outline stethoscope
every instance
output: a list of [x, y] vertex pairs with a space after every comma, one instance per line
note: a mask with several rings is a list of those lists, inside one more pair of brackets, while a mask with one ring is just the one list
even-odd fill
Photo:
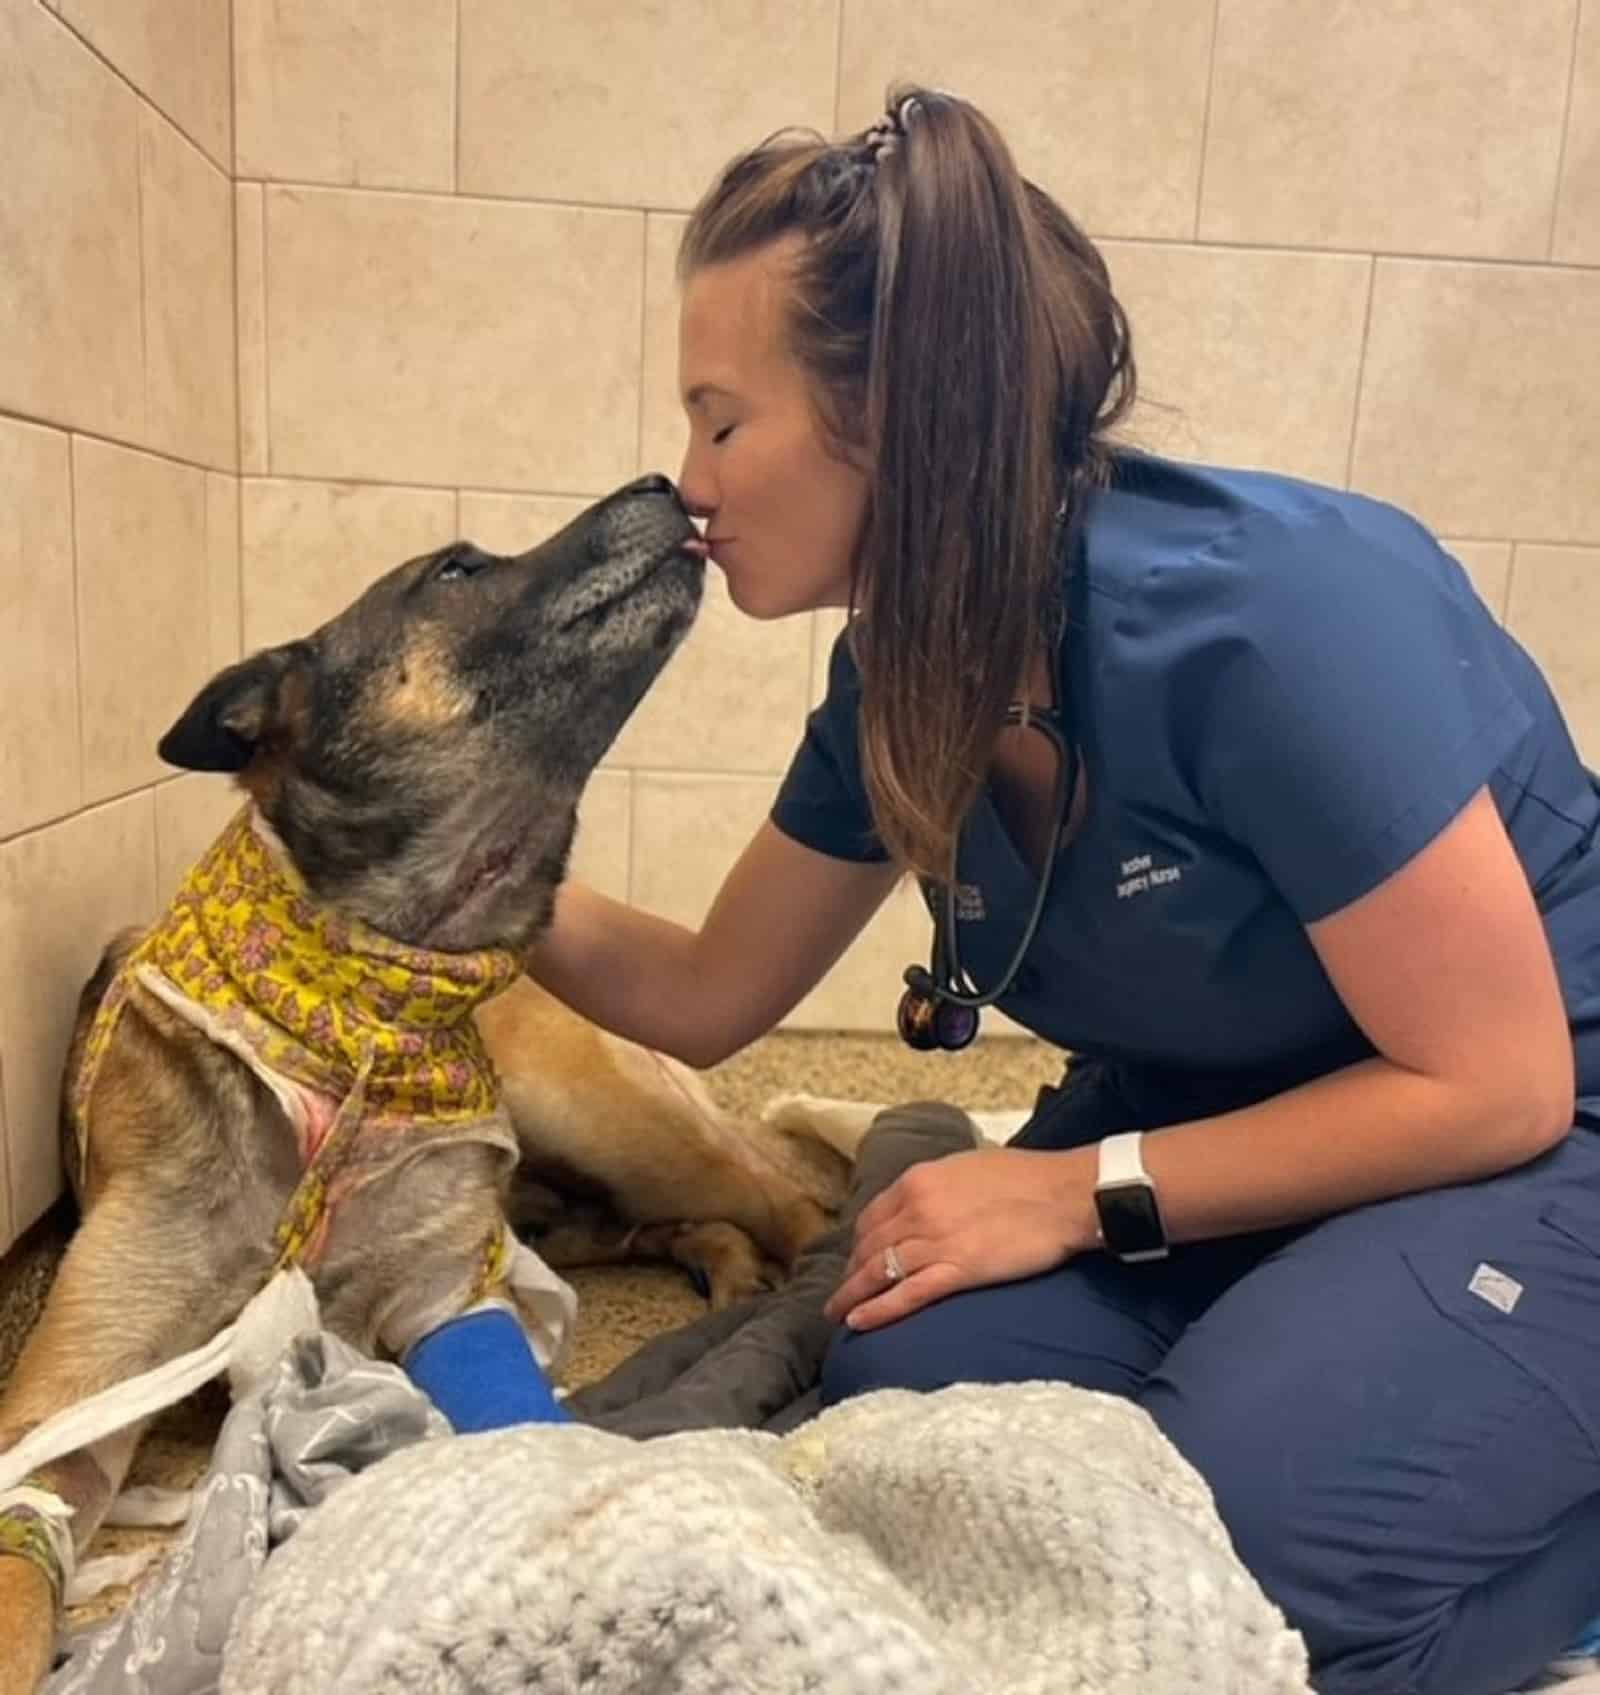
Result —
[[[1058, 709], [1013, 704], [1006, 713], [1004, 725], [1036, 728], [1052, 742], [1057, 755], [1050, 844], [1032, 909], [1023, 934], [998, 984], [981, 992], [963, 967], [959, 954], [955, 875], [943, 886], [942, 897], [931, 902], [934, 927], [929, 968], [909, 965], [904, 972], [905, 991], [898, 1006], [897, 1023], [901, 1037], [913, 1049], [957, 1051], [972, 1043], [978, 1031], [981, 1009], [998, 1001], [1011, 989], [1036, 934], [1049, 894], [1078, 783], [1080, 760]], [[1057, 701], [1062, 700], [1064, 678], [1057, 674]]]

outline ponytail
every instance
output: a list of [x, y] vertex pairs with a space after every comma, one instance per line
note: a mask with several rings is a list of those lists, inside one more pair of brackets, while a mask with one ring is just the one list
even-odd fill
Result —
[[1099, 254], [1058, 204], [1021, 176], [999, 131], [979, 110], [952, 95], [915, 87], [896, 91], [881, 122], [839, 145], [778, 137], [736, 160], [693, 215], [679, 260], [685, 274], [798, 232], [804, 238], [792, 263], [790, 349], [812, 376], [821, 423], [841, 455], [855, 457], [869, 472], [869, 500], [853, 571], [851, 640], [862, 677], [862, 761], [876, 827], [893, 857], [907, 869], [943, 880], [950, 875], [959, 828], [980, 791], [1005, 712], [1032, 663], [1060, 641], [1066, 547], [1088, 490], [1104, 479], [1110, 459], [1103, 436], [1132, 403], [1135, 381], [1128, 329]]

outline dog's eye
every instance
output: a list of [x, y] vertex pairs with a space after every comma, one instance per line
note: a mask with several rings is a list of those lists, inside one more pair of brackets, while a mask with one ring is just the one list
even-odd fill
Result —
[[493, 558], [470, 544], [463, 544], [450, 550], [441, 556], [435, 568], [434, 575], [436, 581], [445, 582], [463, 580], [476, 575], [493, 564]]

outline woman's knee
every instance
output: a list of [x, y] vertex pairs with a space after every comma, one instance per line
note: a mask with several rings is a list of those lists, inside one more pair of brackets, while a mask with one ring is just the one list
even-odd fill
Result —
[[857, 1333], [841, 1327], [824, 1358], [821, 1389], [825, 1405], [882, 1387], [929, 1391], [960, 1382], [1058, 1382], [1131, 1396], [1158, 1361], [1169, 1338], [1151, 1316], [1122, 1310], [1080, 1265], [1019, 1282], [962, 1291], [881, 1328]]
[[[1600, 1608], [1591, 1550], [1600, 1534], [1600, 1493], [1583, 1498], [1594, 1467], [1586, 1436], [1551, 1392], [1477, 1348], [1465, 1329], [1439, 1327], [1416, 1280], [1364, 1305], [1384, 1319], [1381, 1336], [1341, 1336], [1346, 1355], [1338, 1359], [1326, 1332], [1292, 1359], [1292, 1338], [1250, 1302], [1175, 1349], [1137, 1396], [1165, 1436], [1204, 1479], [1239, 1559], [1306, 1641], [1318, 1695], [1502, 1695], [1557, 1653]], [[1508, 1429], [1524, 1433], [1518, 1444], [1503, 1440]], [[1380, 1401], [1368, 1397], [1373, 1383], [1385, 1386]]]
[[821, 1396], [824, 1405], [832, 1405], [855, 1396], [886, 1388], [930, 1391], [963, 1379], [962, 1363], [940, 1339], [933, 1307], [871, 1331], [854, 1331], [840, 1325], [825, 1355], [821, 1375]]
[[1400, 1620], [1369, 1608], [1359, 1573], [1352, 1570], [1349, 1556], [1369, 1527], [1348, 1527], [1344, 1539], [1311, 1534], [1309, 1505], [1296, 1512], [1293, 1481], [1284, 1476], [1267, 1411], [1184, 1400], [1161, 1381], [1138, 1397], [1163, 1433], [1204, 1479], [1236, 1555], [1305, 1641], [1320, 1695], [1417, 1695], [1405, 1663], [1407, 1652]]

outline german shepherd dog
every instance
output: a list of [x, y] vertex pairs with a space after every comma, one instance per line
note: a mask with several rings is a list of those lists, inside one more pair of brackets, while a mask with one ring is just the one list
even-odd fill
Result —
[[[596, 764], [693, 621], [702, 592], [703, 552], [672, 484], [655, 476], [618, 491], [531, 552], [502, 559], [464, 542], [398, 565], [319, 631], [231, 666], [204, 688], [160, 744], [171, 764], [236, 773], [250, 805], [222, 839], [278, 865], [306, 935], [356, 937], [387, 966], [436, 970], [475, 985], [459, 1021], [488, 1047], [490, 1092], [474, 1134], [440, 1134], [348, 1183], [340, 1204], [296, 1219], [312, 1151], [340, 1139], [347, 1111], [315, 1087], [278, 1086], [234, 1039], [228, 1008], [198, 1018], [185, 994], [249, 977], [235, 958], [156, 976], [132, 968], [172, 920], [114, 941], [83, 994], [64, 1081], [63, 1152], [83, 1218], [0, 1406], [0, 1453], [61, 1409], [201, 1345], [229, 1323], [286, 1259], [310, 1272], [328, 1327], [368, 1352], [400, 1353], [423, 1308], [438, 1322], [478, 1298], [507, 1223], [534, 1230], [545, 1261], [560, 1265], [626, 1257], [671, 1256], [695, 1271], [718, 1303], [746, 1293], [827, 1227], [818, 1199], [719, 1114], [692, 1072], [599, 1032], [515, 973], [515, 960], [548, 920], [569, 853], [579, 797]], [[47, 1671], [59, 1598], [49, 1564], [16, 1535], [0, 1539], [0, 1690], [31, 1691]], [[28, 1485], [70, 1506], [72, 1545], [80, 1553], [120, 1487], [143, 1427], [136, 1425], [46, 1466]], [[252, 937], [262, 921], [232, 862], [215, 873], [205, 899], [234, 904]], [[352, 1091], [380, 1100], [380, 1069]], [[409, 1025], [390, 1047], [428, 1043]], [[492, 1096], [497, 1072], [515, 1137]], [[324, 1102], [325, 1112], [296, 1112], [296, 1099]]]

